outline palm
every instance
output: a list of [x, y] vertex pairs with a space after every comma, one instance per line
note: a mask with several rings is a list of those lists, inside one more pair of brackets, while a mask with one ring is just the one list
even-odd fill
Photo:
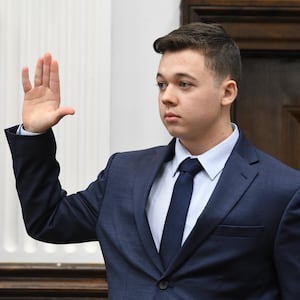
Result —
[[23, 123], [26, 128], [37, 128], [30, 130], [42, 132], [53, 126], [53, 118], [55, 118], [55, 112], [59, 106], [59, 96], [55, 95], [51, 90], [51, 89], [41, 86], [31, 90], [25, 94], [23, 106]]

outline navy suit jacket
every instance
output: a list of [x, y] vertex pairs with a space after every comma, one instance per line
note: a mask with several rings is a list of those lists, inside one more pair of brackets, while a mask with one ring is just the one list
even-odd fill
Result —
[[27, 137], [15, 135], [16, 128], [9, 128], [6, 132], [12, 154], [18, 193], [21, 202], [24, 220], [28, 233], [38, 240], [56, 243], [66, 243], [99, 240], [105, 260], [109, 287], [109, 299], [114, 300], [182, 299], [187, 300], [212, 300], [216, 299], [239, 300], [274, 300], [278, 299], [295, 300], [300, 299], [300, 172], [290, 168], [257, 149], [246, 140], [242, 133], [226, 164], [220, 179], [209, 201], [174, 262], [165, 271], [162, 265], [151, 235], [145, 211], [148, 195], [154, 180], [162, 165], [173, 157], [174, 149], [174, 139], [169, 145], [138, 151], [114, 154], [109, 160], [106, 167], [84, 191], [69, 195], [62, 189], [58, 180], [59, 166], [55, 158], [56, 146], [52, 130], [40, 136]]

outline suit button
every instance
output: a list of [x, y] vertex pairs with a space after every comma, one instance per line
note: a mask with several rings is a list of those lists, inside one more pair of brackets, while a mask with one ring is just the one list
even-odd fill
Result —
[[169, 282], [167, 280], [163, 280], [159, 282], [158, 285], [159, 289], [164, 290], [166, 290], [168, 288]]

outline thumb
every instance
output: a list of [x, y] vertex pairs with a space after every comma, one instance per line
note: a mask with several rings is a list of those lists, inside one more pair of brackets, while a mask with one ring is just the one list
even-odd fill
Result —
[[60, 107], [57, 109], [57, 113], [60, 118], [61, 118], [67, 115], [73, 115], [75, 114], [75, 110], [71, 107], [67, 106], [63, 106], [65, 107]]
[[56, 111], [56, 123], [58, 123], [61, 119], [67, 115], [73, 115], [75, 114], [75, 110], [71, 107], [65, 106], [63, 107], [59, 107]]

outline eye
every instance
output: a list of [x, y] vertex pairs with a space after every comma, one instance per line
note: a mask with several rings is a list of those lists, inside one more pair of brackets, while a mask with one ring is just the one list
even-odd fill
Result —
[[168, 85], [164, 82], [157, 82], [157, 87], [158, 85], [159, 90], [165, 90], [167, 86]]
[[186, 89], [192, 86], [192, 84], [184, 81], [180, 81], [182, 82], [179, 82], [179, 86], [184, 89]]

